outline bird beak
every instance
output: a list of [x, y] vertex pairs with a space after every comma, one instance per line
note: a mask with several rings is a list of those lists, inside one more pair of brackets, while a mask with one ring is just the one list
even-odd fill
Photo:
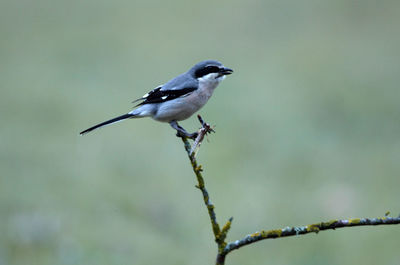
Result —
[[224, 68], [226, 67], [220, 69], [220, 74], [223, 75], [229, 75], [233, 73], [233, 70], [229, 68]]

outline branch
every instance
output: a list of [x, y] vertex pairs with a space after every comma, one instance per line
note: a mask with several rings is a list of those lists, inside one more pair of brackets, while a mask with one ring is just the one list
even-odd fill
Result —
[[232, 251], [253, 243], [266, 239], [273, 239], [306, 234], [311, 233], [317, 233], [321, 231], [339, 228], [359, 226], [368, 226], [383, 225], [400, 224], [400, 215], [397, 217], [388, 217], [389, 211], [383, 218], [373, 218], [371, 219], [365, 218], [342, 220], [335, 220], [297, 227], [290, 227], [274, 230], [264, 230], [248, 235], [241, 239], [228, 243], [225, 242], [226, 237], [231, 225], [233, 219], [232, 216], [221, 229], [217, 221], [214, 209], [214, 205], [211, 203], [208, 192], [207, 192], [202, 174], [202, 166], [197, 163], [196, 158], [196, 154], [203, 140], [207, 133], [214, 132], [210, 125], [204, 122], [199, 114], [198, 118], [202, 126], [199, 130], [192, 147], [190, 144], [187, 137], [181, 136], [183, 142], [194, 172], [198, 182], [197, 188], [201, 190], [204, 202], [207, 208], [211, 223], [212, 228], [216, 242], [218, 246], [218, 252], [216, 262], [217, 265], [224, 265], [226, 256], [228, 254]]
[[370, 219], [366, 218], [362, 218], [343, 220], [332, 220], [327, 222], [323, 222], [309, 225], [297, 227], [287, 227], [282, 229], [265, 231], [265, 230], [248, 235], [242, 239], [228, 244], [226, 246], [221, 254], [226, 255], [230, 252], [237, 249], [250, 244], [266, 239], [273, 239], [306, 234], [311, 233], [317, 233], [321, 231], [339, 228], [359, 226], [370, 226], [383, 225], [400, 224], [400, 216], [395, 218], [391, 217], [375, 218]]
[[202, 176], [202, 166], [198, 164], [195, 157], [198, 149], [203, 141], [205, 135], [213, 131], [210, 125], [204, 122], [200, 115], [198, 115], [198, 119], [202, 125], [192, 147], [189, 142], [187, 137], [181, 137], [192, 166], [194, 172], [196, 176], [198, 183], [197, 188], [201, 190], [203, 197], [204, 202], [207, 208], [211, 223], [215, 239], [215, 241], [219, 244], [220, 240], [220, 236], [221, 230], [219, 225], [216, 219], [216, 215], [214, 210], [214, 206], [210, 200], [208, 192], [205, 187], [204, 180]]

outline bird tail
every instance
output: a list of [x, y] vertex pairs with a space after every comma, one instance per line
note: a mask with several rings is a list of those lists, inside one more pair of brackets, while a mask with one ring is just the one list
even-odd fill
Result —
[[133, 118], [134, 117], [138, 115], [136, 115], [127, 113], [127, 114], [122, 115], [109, 120], [98, 124], [85, 130], [81, 132], [80, 131], [80, 135], [83, 135], [101, 127], [115, 123], [129, 118]]

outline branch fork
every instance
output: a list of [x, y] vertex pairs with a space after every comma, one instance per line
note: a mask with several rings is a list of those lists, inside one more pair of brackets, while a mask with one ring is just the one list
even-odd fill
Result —
[[[218, 224], [215, 212], [215, 207], [212, 203], [205, 185], [204, 179], [202, 175], [202, 166], [197, 164], [196, 155], [202, 142], [207, 134], [214, 132], [213, 128], [198, 115], [198, 118], [202, 126], [197, 133], [189, 134], [178, 134], [177, 136], [181, 138], [183, 142], [194, 172], [196, 176], [198, 184], [195, 186], [202, 192], [203, 200], [208, 212], [215, 240], [218, 247], [218, 252], [216, 260], [216, 265], [224, 265], [226, 256], [232, 251], [253, 243], [266, 239], [271, 239], [302, 235], [310, 233], [318, 233], [325, 230], [333, 230], [340, 228], [358, 226], [366, 226], [387, 225], [400, 224], [400, 215], [397, 217], [389, 217], [389, 212], [386, 213], [384, 217], [378, 218], [360, 218], [340, 220], [334, 220], [296, 227], [286, 227], [281, 229], [269, 230], [262, 230], [246, 236], [239, 240], [227, 243], [226, 238], [232, 223], [233, 217], [228, 220], [222, 228]], [[191, 146], [188, 139], [195, 140]], [[187, 137], [192, 135], [196, 137]]]

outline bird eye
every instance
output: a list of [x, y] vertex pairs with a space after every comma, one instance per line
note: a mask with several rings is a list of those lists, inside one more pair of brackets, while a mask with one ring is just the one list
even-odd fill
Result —
[[219, 67], [215, 66], [206, 66], [206, 67], [199, 69], [195, 72], [196, 79], [197, 78], [198, 78], [202, 77], [211, 73], [218, 73], [220, 71]]
[[208, 74], [211, 73], [218, 73], [220, 70], [220, 68], [216, 66], [207, 66], [206, 68], [206, 72], [207, 70]]

